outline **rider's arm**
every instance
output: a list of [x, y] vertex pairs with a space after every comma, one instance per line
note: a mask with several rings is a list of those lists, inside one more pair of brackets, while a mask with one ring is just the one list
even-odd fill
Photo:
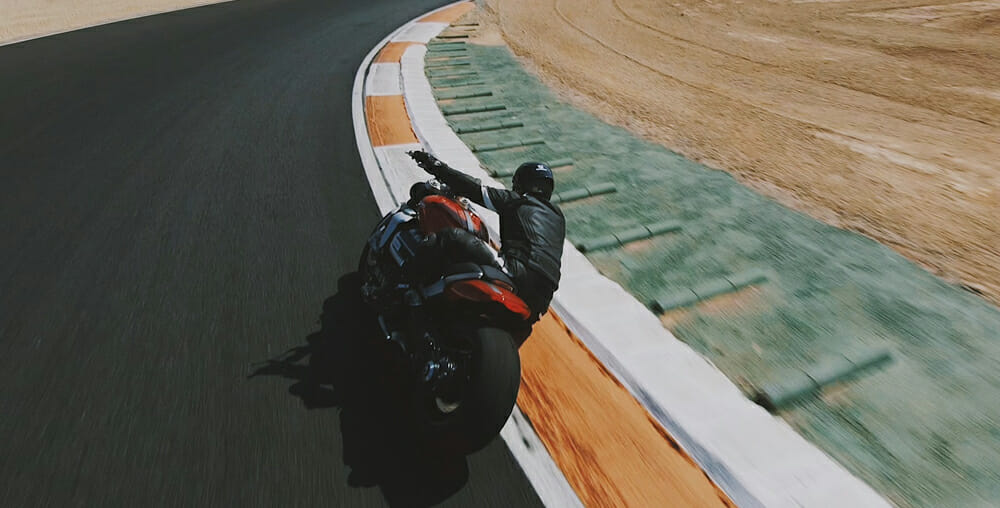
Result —
[[498, 213], [512, 201], [518, 198], [517, 194], [506, 189], [485, 186], [481, 186], [481, 197], [483, 202], [479, 204], [493, 211]]
[[421, 167], [433, 175], [439, 180], [449, 186], [455, 193], [466, 197], [474, 202], [491, 210], [497, 212], [501, 209], [511, 200], [515, 198], [512, 192], [504, 189], [485, 186], [479, 180], [449, 166], [443, 162], [424, 152], [414, 152], [410, 154]]
[[474, 178], [439, 161], [437, 163], [426, 169], [440, 181], [450, 187], [455, 193], [466, 197], [478, 203], [482, 200], [481, 184], [480, 180]]

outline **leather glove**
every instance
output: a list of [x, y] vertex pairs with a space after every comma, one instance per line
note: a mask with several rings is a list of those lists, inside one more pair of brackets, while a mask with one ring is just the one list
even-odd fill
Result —
[[432, 175], [437, 176], [437, 169], [444, 166], [442, 162], [432, 155], [422, 150], [415, 151], [410, 151], [406, 153], [417, 163], [417, 165]]

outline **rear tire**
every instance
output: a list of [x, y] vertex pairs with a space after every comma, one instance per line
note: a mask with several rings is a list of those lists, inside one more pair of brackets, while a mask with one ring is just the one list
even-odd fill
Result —
[[510, 334], [503, 330], [495, 328], [478, 328], [471, 339], [472, 363], [471, 374], [459, 407], [451, 413], [444, 414], [438, 410], [431, 395], [421, 387], [416, 390], [416, 407], [418, 426], [430, 446], [436, 450], [459, 454], [469, 454], [486, 446], [497, 436], [509, 417], [515, 405], [520, 383], [520, 361], [517, 349]]

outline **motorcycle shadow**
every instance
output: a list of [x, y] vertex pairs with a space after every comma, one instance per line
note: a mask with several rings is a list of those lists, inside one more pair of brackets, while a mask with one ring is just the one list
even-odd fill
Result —
[[324, 302], [319, 331], [308, 336], [305, 344], [264, 362], [248, 377], [277, 376], [296, 381], [287, 391], [301, 400], [307, 409], [339, 408], [344, 463], [350, 470], [348, 485], [355, 488], [379, 486], [390, 506], [426, 506], [439, 503], [460, 490], [468, 480], [468, 466], [465, 456], [446, 456], [422, 446], [407, 429], [405, 416], [406, 396], [402, 381], [390, 363], [388, 348], [378, 343], [374, 316], [360, 300], [358, 274], [352, 272], [338, 280], [338, 292]]

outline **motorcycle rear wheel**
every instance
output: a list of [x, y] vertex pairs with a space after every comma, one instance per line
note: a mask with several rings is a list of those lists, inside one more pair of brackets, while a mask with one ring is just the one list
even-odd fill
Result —
[[485, 327], [476, 330], [470, 339], [472, 363], [468, 382], [461, 400], [457, 407], [445, 409], [435, 395], [423, 389], [416, 389], [415, 411], [418, 429], [432, 449], [455, 454], [468, 454], [485, 447], [496, 437], [512, 412], [520, 386], [520, 361], [517, 348], [510, 334], [502, 329]]

